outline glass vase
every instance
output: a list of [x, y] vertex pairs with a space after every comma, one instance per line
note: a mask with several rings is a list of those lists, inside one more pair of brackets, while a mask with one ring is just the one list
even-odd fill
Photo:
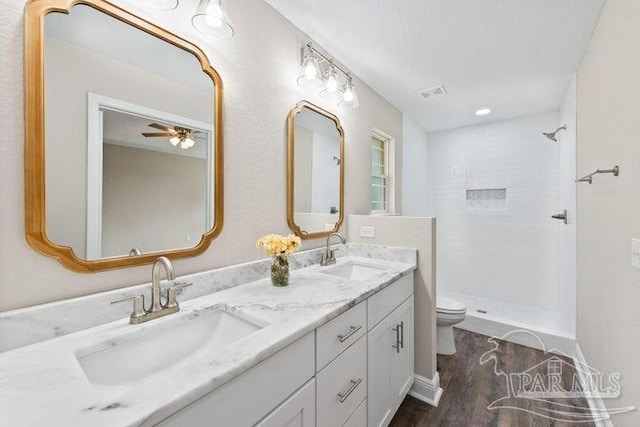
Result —
[[272, 258], [271, 271], [271, 281], [273, 286], [280, 287], [289, 286], [289, 267], [288, 258], [276, 256]]

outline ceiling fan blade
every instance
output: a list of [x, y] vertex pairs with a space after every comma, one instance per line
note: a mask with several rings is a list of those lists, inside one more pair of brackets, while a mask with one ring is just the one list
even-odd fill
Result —
[[169, 127], [155, 123], [154, 123], [147, 125], [150, 127], [151, 127], [169, 132], [176, 132], [175, 129], [173, 129]]
[[164, 133], [142, 133], [143, 136], [148, 137], [171, 137], [175, 135], [174, 133], [166, 132]]

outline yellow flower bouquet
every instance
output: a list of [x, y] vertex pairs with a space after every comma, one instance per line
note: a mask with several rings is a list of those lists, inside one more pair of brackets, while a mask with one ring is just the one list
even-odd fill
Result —
[[293, 235], [283, 236], [275, 234], [271, 234], [261, 237], [256, 243], [256, 247], [261, 248], [272, 257], [271, 274], [272, 285], [280, 287], [289, 285], [289, 271], [288, 256], [290, 255], [300, 247], [301, 243], [300, 237]]

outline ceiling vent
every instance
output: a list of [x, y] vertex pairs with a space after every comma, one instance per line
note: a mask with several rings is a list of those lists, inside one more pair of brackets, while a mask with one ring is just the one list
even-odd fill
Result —
[[445, 88], [443, 84], [435, 87], [418, 91], [419, 96], [423, 99], [429, 99], [443, 96], [447, 93]]

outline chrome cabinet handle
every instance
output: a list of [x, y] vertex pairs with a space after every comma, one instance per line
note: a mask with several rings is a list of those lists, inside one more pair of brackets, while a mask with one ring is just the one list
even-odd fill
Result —
[[338, 393], [339, 400], [341, 403], [345, 402], [345, 401], [354, 390], [359, 386], [362, 381], [361, 377], [356, 379], [351, 379], [349, 388], [344, 392], [342, 392]]
[[135, 319], [138, 318], [143, 317], [146, 313], [144, 306], [144, 295], [134, 295], [136, 296], [131, 296], [116, 300], [111, 302], [110, 304], [114, 304], [123, 302], [133, 300], [133, 310], [130, 316], [131, 319]]
[[338, 335], [337, 337], [338, 339], [341, 343], [345, 341], [362, 328], [362, 325], [359, 325], [355, 326], [350, 326], [350, 331], [347, 333], [343, 335]]
[[400, 348], [404, 349], [404, 325], [403, 321], [401, 321], [399, 326], [400, 332], [400, 341], [399, 339]]
[[396, 351], [398, 354], [400, 351], [400, 325], [396, 325], [396, 327], [391, 329], [396, 333], [396, 344], [391, 347], [397, 350]]

